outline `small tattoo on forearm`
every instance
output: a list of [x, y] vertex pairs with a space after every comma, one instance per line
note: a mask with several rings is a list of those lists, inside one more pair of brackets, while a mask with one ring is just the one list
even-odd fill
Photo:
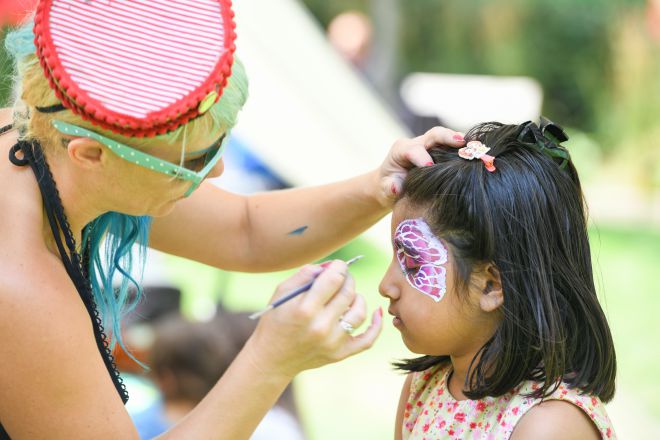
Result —
[[288, 233], [287, 235], [291, 236], [298, 235], [302, 235], [308, 228], [309, 227], [305, 225], [305, 226], [300, 227]]

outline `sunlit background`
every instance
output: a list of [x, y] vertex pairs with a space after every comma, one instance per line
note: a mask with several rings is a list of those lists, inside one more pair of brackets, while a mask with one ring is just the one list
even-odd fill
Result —
[[[251, 96], [235, 130], [228, 151], [226, 173], [215, 183], [241, 193], [328, 182], [374, 169], [396, 138], [420, 133], [439, 123], [462, 131], [481, 121], [523, 122], [543, 114], [566, 128], [571, 138], [567, 145], [580, 172], [590, 208], [592, 250], [597, 287], [615, 338], [619, 370], [617, 395], [608, 408], [620, 438], [648, 438], [648, 433], [660, 432], [660, 352], [658, 348], [660, 300], [660, 172], [660, 0], [488, 0], [435, 1], [425, 0], [237, 0], [238, 54], [248, 69]], [[342, 363], [302, 374], [294, 383], [297, 411], [306, 437], [310, 440], [391, 438], [402, 377], [391, 369], [390, 361], [409, 355], [388, 320], [382, 336], [372, 350]], [[244, 311], [264, 307], [277, 283], [289, 273], [247, 275], [227, 272], [153, 253], [144, 285], [180, 288], [180, 309], [190, 320], [210, 320], [219, 302], [225, 310]], [[390, 256], [387, 219], [332, 256], [346, 259], [360, 253], [367, 256], [351, 269], [371, 309], [385, 305], [376, 288]], [[129, 376], [130, 410], [136, 412], [150, 405], [157, 396], [145, 373]], [[19, 22], [33, 4], [32, 0], [0, 0], [0, 21], [6, 27]], [[9, 105], [11, 92], [11, 63], [0, 50], [0, 99]], [[143, 327], [136, 325], [131, 337], [137, 352], [150, 341]], [[158, 302], [158, 296], [149, 296], [147, 303]]]

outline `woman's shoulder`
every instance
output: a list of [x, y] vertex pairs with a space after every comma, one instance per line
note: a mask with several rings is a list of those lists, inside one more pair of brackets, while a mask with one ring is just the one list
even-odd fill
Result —
[[[12, 108], [0, 108], [0, 129], [13, 123], [12, 115]], [[0, 146], [4, 147], [6, 145], [11, 146], [15, 141], [16, 137], [15, 133], [9, 132], [0, 135]]]
[[[3, 255], [3, 263], [0, 267], [0, 321], [6, 324], [12, 322], [20, 327], [32, 315], [42, 318], [46, 315], [52, 315], [72, 306], [84, 306], [59, 259], [45, 249], [36, 249], [30, 246], [24, 246], [20, 248], [11, 247], [4, 244], [0, 250]], [[47, 321], [37, 325], [49, 325]]]
[[[13, 261], [10, 268], [15, 274], [9, 274], [4, 263], [0, 272], [0, 394], [0, 418], [14, 438], [54, 438], [53, 432], [61, 433], [57, 438], [100, 438], [99, 432], [122, 432], [113, 438], [134, 438], [133, 430], [98, 350], [94, 337], [90, 317], [60, 263], [39, 257], [32, 261]], [[77, 414], [77, 419], [71, 420], [70, 414]], [[61, 421], [68, 420], [65, 427]]]
[[11, 123], [12, 108], [0, 108], [0, 127], [4, 126]]

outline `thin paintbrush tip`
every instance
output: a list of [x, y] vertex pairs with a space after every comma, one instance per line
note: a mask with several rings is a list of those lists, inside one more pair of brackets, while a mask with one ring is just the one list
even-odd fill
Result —
[[350, 266], [350, 265], [359, 260], [365, 257], [363, 256], [365, 255], [359, 255], [357, 256], [352, 258], [345, 263]]
[[[293, 297], [292, 295], [296, 295], [306, 290], [311, 286], [312, 282], [310, 282], [308, 286], [304, 287], [300, 292], [293, 292], [293, 294], [289, 294], [290, 297], [288, 298], [285, 296], [283, 299], [279, 300], [260, 311], [256, 312], [249, 316], [249, 319], [254, 320], [259, 318], [268, 311], [287, 301]], [[345, 262], [349, 266], [360, 259], [364, 258], [364, 255], [358, 255]]]
[[264, 309], [260, 311], [254, 313], [249, 316], [250, 321], [251, 320], [255, 320], [259, 318], [268, 311], [272, 309], [273, 307], [271, 306], [269, 306]]

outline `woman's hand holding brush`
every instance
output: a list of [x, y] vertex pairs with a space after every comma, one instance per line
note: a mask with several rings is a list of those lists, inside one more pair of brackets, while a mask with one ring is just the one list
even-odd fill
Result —
[[371, 325], [361, 334], [353, 336], [351, 332], [365, 321], [367, 314], [366, 302], [363, 297], [355, 292], [355, 283], [345, 262], [337, 260], [323, 266], [309, 265], [304, 267], [297, 273], [279, 285], [272, 299], [271, 304], [313, 281], [311, 287], [303, 294], [299, 294], [263, 315], [254, 333], [246, 345], [246, 353], [252, 353], [253, 362], [258, 363], [264, 374], [278, 374], [291, 378], [301, 371], [314, 368], [343, 359], [363, 351], [372, 346], [382, 328], [382, 308], [373, 312]]

